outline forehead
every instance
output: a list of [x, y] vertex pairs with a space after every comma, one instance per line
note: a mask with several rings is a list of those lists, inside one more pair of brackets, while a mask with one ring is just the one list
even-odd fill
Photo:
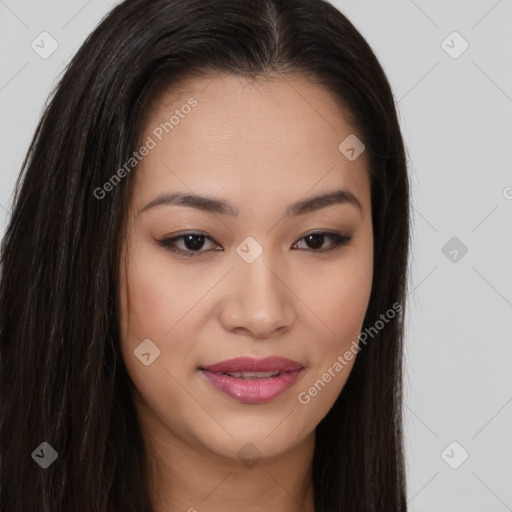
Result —
[[[341, 186], [363, 195], [369, 195], [369, 179], [367, 167], [367, 156], [364, 152], [355, 161], [350, 161], [339, 149], [340, 143], [351, 135], [361, 136], [348, 122], [339, 102], [323, 87], [298, 76], [251, 81], [241, 77], [227, 75], [189, 79], [160, 97], [146, 117], [146, 124], [140, 139], [142, 145], [152, 139], [152, 148], [139, 164], [134, 183], [141, 201], [165, 190], [178, 190], [213, 193], [219, 196], [235, 196], [247, 204], [254, 200], [287, 202], [307, 193]], [[360, 197], [362, 203], [369, 198]]]

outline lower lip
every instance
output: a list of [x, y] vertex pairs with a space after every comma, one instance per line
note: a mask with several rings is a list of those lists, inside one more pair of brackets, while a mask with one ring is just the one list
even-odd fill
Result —
[[299, 369], [289, 372], [285, 372], [274, 378], [246, 379], [232, 377], [215, 373], [202, 369], [201, 372], [213, 387], [238, 401], [245, 403], [263, 403], [271, 400], [284, 392], [292, 386], [304, 369]]

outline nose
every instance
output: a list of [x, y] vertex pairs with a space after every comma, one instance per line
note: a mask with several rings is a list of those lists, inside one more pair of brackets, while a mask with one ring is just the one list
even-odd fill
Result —
[[247, 263], [241, 259], [235, 262], [235, 267], [229, 278], [228, 291], [228, 297], [221, 314], [221, 321], [223, 326], [227, 331], [259, 338], [269, 338], [283, 333], [290, 329], [296, 319], [295, 303], [291, 283], [286, 281], [291, 279], [288, 273], [271, 268], [261, 255], [255, 262]]

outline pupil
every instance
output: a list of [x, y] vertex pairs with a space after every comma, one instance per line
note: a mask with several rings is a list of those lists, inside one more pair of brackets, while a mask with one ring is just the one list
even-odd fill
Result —
[[307, 242], [310, 247], [313, 248], [318, 248], [322, 247], [324, 235], [320, 234], [311, 234], [306, 237]]
[[[184, 240], [186, 245], [187, 249], [192, 250], [194, 250], [201, 249], [204, 242], [204, 235], [187, 235]], [[194, 241], [195, 238], [195, 243]]]

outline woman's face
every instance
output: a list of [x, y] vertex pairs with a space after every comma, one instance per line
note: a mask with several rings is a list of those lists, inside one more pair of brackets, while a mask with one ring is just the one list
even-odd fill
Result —
[[[280, 455], [313, 437], [314, 429], [339, 396], [355, 361], [343, 355], [356, 347], [369, 299], [372, 282], [373, 241], [367, 153], [350, 150], [352, 138], [339, 147], [354, 131], [328, 91], [299, 77], [252, 83], [233, 76], [189, 80], [179, 91], [165, 97], [151, 110], [141, 141], [140, 162], [135, 172], [127, 236], [121, 261], [120, 314], [123, 359], [135, 387], [134, 400], [144, 427], [163, 444], [179, 443], [208, 454], [235, 459], [253, 453], [254, 457]], [[334, 193], [329, 199], [308, 202], [311, 197]], [[221, 372], [259, 372], [223, 375]]]

